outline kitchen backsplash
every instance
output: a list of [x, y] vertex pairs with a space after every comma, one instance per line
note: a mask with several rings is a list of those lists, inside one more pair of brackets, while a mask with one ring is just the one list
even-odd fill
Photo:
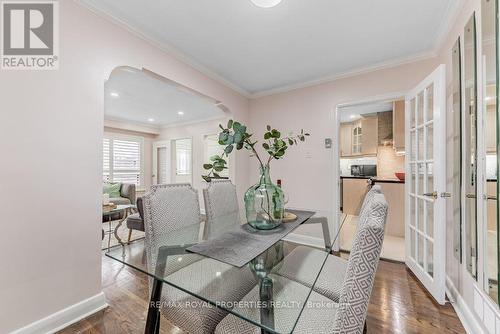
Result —
[[340, 161], [340, 165], [341, 175], [343, 176], [347, 176], [351, 175], [351, 165], [376, 165], [377, 163], [377, 158], [375, 157], [363, 157], [361, 158], [341, 158]]
[[344, 158], [340, 158], [340, 165], [341, 175], [346, 176], [351, 175], [350, 165], [377, 165], [377, 177], [387, 179], [395, 179], [395, 172], [405, 171], [405, 156], [397, 156], [392, 146], [379, 146], [378, 149], [377, 157]]

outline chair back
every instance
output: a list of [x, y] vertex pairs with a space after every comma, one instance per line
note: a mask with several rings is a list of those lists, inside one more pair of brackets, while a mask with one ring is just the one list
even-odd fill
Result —
[[214, 179], [209, 183], [208, 187], [203, 190], [205, 208], [206, 216], [205, 237], [209, 239], [219, 234], [219, 233], [240, 225], [240, 216], [236, 188], [230, 180], [220, 179]]
[[383, 194], [375, 193], [370, 201], [367, 205], [366, 214], [359, 218], [366, 220], [361, 222], [355, 237], [353, 245], [347, 265], [346, 275], [342, 287], [339, 302], [338, 310], [335, 317], [334, 333], [363, 333], [364, 323], [366, 319], [368, 305], [373, 285], [383, 243], [385, 228], [388, 206]]
[[[174, 245], [182, 243], [186, 244], [191, 242], [195, 243], [199, 241], [199, 228], [201, 221], [198, 193], [190, 184], [169, 184], [155, 185], [151, 187], [151, 191], [143, 197], [144, 220], [146, 249], [148, 264], [152, 269], [156, 264], [157, 256], [157, 252], [160, 247]], [[190, 225], [194, 228], [189, 229]]]
[[374, 194], [378, 193], [380, 194], [381, 193], [381, 189], [380, 185], [373, 185], [370, 190], [366, 194], [361, 207], [359, 216], [361, 217], [362, 216], [366, 214], [366, 210], [369, 205], [368, 205], [371, 201], [374, 195]]

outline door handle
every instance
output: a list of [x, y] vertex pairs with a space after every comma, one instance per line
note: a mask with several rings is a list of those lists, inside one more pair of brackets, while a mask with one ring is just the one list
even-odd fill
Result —
[[443, 198], [451, 198], [451, 196], [452, 194], [448, 192], [442, 192], [440, 196]]
[[468, 198], [472, 199], [476, 198], [476, 194], [472, 193], [468, 193], [467, 195], [466, 193], [466, 198]]
[[484, 199], [489, 200], [495, 200], [495, 201], [497, 200], [497, 196], [489, 195], [484, 195]]
[[438, 195], [437, 191], [433, 191], [432, 193], [424, 193], [423, 196], [432, 197], [435, 199], [437, 199]]

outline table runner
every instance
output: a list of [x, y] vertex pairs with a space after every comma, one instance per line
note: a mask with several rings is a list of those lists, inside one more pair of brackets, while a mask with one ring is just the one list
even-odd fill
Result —
[[247, 224], [241, 226], [227, 232], [213, 239], [205, 241], [187, 248], [187, 251], [195, 253], [218, 260], [236, 267], [242, 267], [276, 243], [306, 221], [315, 214], [315, 212], [298, 210], [285, 210], [298, 216], [295, 221], [281, 224], [280, 226], [272, 230], [265, 231], [261, 230], [257, 230]]

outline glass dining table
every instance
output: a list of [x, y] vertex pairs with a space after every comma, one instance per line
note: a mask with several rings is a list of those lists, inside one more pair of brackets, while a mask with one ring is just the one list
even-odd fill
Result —
[[[191, 252], [186, 249], [207, 239], [203, 222], [169, 232], [161, 241], [152, 246], [147, 242], [147, 238], [116, 246], [106, 251], [105, 255], [150, 277], [150, 299], [145, 329], [145, 333], [159, 333], [160, 323], [160, 313], [163, 286], [168, 285], [194, 297], [207, 307], [216, 307], [256, 326], [264, 333], [293, 333], [303, 310], [326, 261], [332, 250], [341, 228], [331, 237], [323, 219], [323, 232], [327, 234], [324, 248], [301, 245], [315, 250], [317, 254], [313, 262], [304, 257], [295, 257], [295, 261], [286, 261], [287, 256], [299, 245], [283, 238], [273, 244], [241, 268], [232, 266], [229, 270], [252, 280], [253, 289], [257, 290], [258, 300], [255, 304], [248, 306], [258, 308], [257, 312], [248, 312], [247, 305], [236, 307], [238, 300], [221, 300], [221, 295], [234, 296], [235, 290], [248, 289], [248, 279], [242, 280], [241, 286], [237, 283], [228, 284], [225, 276], [226, 272], [221, 272], [220, 265], [198, 266], [198, 272], [191, 272], [192, 276], [202, 277], [209, 282], [210, 288], [194, 288], [190, 279], [175, 273], [181, 269], [208, 258]], [[296, 284], [290, 294], [279, 284], [273, 284], [274, 278], [277, 272], [286, 272], [289, 279], [294, 279], [293, 274], [300, 276], [300, 280], [310, 282], [310, 284]], [[232, 228], [240, 228], [226, 222], [212, 223], [210, 227], [210, 238], [214, 238]], [[315, 224], [314, 217], [301, 224]], [[286, 312], [275, 312], [277, 308], [286, 308]]]

